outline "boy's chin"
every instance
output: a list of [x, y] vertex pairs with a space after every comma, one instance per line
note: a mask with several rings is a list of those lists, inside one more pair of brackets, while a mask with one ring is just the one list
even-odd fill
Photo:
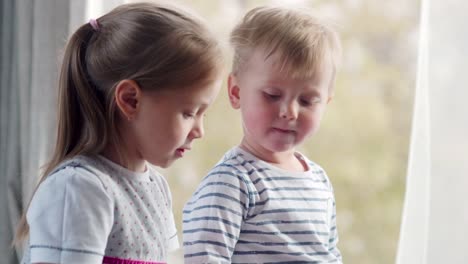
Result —
[[265, 148], [272, 152], [277, 152], [277, 153], [294, 151], [297, 145], [298, 144], [288, 143], [280, 143], [274, 142], [276, 143], [271, 143], [267, 145], [269, 146], [265, 146]]

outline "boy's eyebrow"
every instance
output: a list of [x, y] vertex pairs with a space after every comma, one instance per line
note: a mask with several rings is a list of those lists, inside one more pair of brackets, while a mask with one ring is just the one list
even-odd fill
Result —
[[322, 93], [318, 90], [314, 89], [314, 90], [309, 91], [305, 93], [307, 96], [314, 97], [318, 97], [322, 96]]
[[[279, 89], [283, 87], [283, 86], [281, 83], [281, 81], [269, 80], [265, 83], [264, 88], [274, 88]], [[303, 87], [312, 88], [313, 88], [317, 87], [321, 85], [320, 83], [311, 82], [307, 82], [309, 83]], [[320, 94], [320, 92], [316, 89], [308, 89], [308, 92], [306, 93]]]

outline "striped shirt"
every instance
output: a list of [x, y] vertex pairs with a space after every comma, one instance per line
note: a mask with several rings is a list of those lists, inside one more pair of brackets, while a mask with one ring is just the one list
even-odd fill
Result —
[[342, 263], [341, 254], [337, 247], [338, 237], [336, 222], [336, 209], [332, 186], [324, 170], [298, 153], [297, 157], [305, 160], [309, 168], [304, 172], [292, 172], [281, 169], [259, 159], [236, 146], [226, 153], [221, 160], [202, 181], [198, 188], [183, 209], [183, 226], [184, 256], [186, 263]]

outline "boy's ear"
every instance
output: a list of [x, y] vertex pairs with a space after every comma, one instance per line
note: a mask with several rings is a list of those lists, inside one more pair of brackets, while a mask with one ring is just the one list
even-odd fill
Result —
[[130, 121], [134, 119], [138, 111], [140, 105], [141, 95], [141, 90], [139, 86], [135, 81], [131, 80], [121, 80], [117, 85], [115, 89], [115, 96], [116, 104], [124, 118]]
[[236, 76], [232, 73], [231, 73], [228, 78], [228, 94], [231, 105], [234, 109], [239, 109], [240, 107], [240, 89], [238, 85], [238, 80]]
[[329, 96], [327, 102], [327, 104], [330, 103], [330, 102], [333, 98], [333, 96]]

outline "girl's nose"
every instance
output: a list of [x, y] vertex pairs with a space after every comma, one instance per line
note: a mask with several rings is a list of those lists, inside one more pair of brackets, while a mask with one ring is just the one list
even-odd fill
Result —
[[203, 118], [198, 118], [189, 136], [190, 136], [191, 140], [192, 139], [200, 138], [204, 136]]

